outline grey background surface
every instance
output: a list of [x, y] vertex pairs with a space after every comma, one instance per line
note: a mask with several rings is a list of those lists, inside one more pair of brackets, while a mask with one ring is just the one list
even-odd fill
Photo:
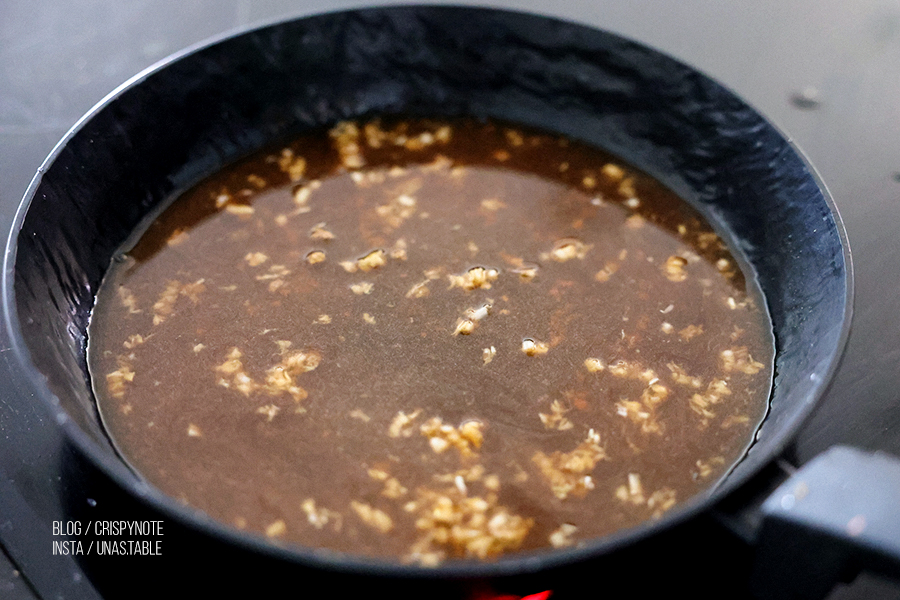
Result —
[[[800, 464], [836, 443], [900, 454], [900, 196], [900, 2], [885, 0], [821, 0], [725, 2], [721, 0], [540, 2], [536, 0], [503, 0], [491, 2], [453, 2], [457, 4], [488, 4], [556, 16], [613, 31], [669, 53], [726, 84], [773, 121], [804, 150], [833, 195], [847, 228], [856, 274], [856, 311], [847, 353], [829, 393], [798, 439], [795, 455]], [[67, 130], [99, 100], [141, 70], [183, 48], [246, 25], [363, 4], [345, 1], [231, 0], [133, 0], [1, 0], [0, 5], [0, 230], [7, 234], [15, 210], [37, 168]], [[0, 595], [29, 593], [6, 562]], [[898, 588], [875, 582], [862, 597], [900, 598]]]

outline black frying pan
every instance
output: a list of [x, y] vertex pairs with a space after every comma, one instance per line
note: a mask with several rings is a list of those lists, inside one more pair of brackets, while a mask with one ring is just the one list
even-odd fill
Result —
[[[165, 528], [162, 557], [78, 557], [85, 570], [108, 597], [154, 596], [168, 590], [237, 596], [248, 590], [310, 595], [315, 584], [329, 585], [336, 598], [385, 592], [395, 597], [454, 598], [494, 590], [524, 594], [551, 588], [562, 598], [568, 589], [601, 591], [602, 583], [627, 581], [632, 593], [655, 591], [669, 580], [691, 581], [671, 568], [683, 552], [697, 552], [720, 539], [712, 526], [723, 512], [754, 513], [746, 499], [770, 483], [769, 472], [823, 392], [838, 361], [848, 331], [852, 282], [848, 250], [840, 221], [824, 188], [793, 145], [758, 113], [711, 79], [651, 49], [603, 32], [546, 18], [503, 11], [454, 7], [400, 7], [336, 13], [268, 26], [190, 51], [140, 75], [106, 98], [66, 136], [43, 166], [20, 209], [7, 247], [2, 302], [17, 371], [27, 382], [22, 401], [45, 405], [65, 437], [63, 505], [70, 520], [161, 518]], [[747, 456], [715, 490], [680, 505], [660, 520], [590, 543], [585, 548], [512, 556], [493, 563], [452, 563], [432, 570], [301, 548], [281, 547], [219, 524], [147, 486], [119, 460], [102, 429], [90, 390], [85, 359], [86, 328], [96, 290], [115, 251], [146, 214], [203, 177], [275, 140], [348, 118], [387, 114], [493, 117], [554, 131], [610, 150], [664, 182], [702, 210], [730, 236], [735, 248], [755, 269], [768, 304], [777, 341], [776, 372], [770, 412]]]

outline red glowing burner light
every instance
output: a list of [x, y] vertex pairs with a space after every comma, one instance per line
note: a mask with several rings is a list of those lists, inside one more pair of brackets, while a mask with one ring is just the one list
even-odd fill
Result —
[[483, 599], [485, 600], [548, 600], [552, 593], [551, 589], [542, 592], [521, 597], [510, 595], [495, 596], [488, 598]]

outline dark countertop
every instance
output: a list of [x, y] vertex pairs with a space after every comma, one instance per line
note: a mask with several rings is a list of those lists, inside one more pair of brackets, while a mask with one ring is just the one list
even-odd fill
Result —
[[[700, 69], [730, 87], [778, 125], [803, 149], [829, 188], [846, 225], [856, 273], [855, 316], [847, 353], [828, 394], [797, 440], [793, 460], [801, 464], [836, 443], [900, 454], [900, 242], [900, 51], [900, 4], [887, 0], [803, 0], [791, 2], [764, 0], [733, 4], [706, 0], [612, 2], [580, 0], [552, 7], [535, 0], [503, 0], [489, 4], [553, 15], [604, 28], [653, 46]], [[15, 210], [37, 168], [56, 143], [89, 108], [136, 73], [184, 47], [245, 25], [360, 4], [338, 0], [323, 5], [300, 1], [276, 0], [163, 1], [49, 0], [41, 3], [7, 0], [0, 4], [0, 229], [7, 233]], [[22, 590], [19, 573], [6, 562], [0, 563], [0, 590]], [[876, 582], [866, 589], [869, 598], [900, 598], [900, 588]], [[12, 474], [5, 472], [0, 490], [0, 506]], [[7, 460], [0, 464], [6, 471], [17, 467]], [[842, 591], [834, 597], [851, 597]]]

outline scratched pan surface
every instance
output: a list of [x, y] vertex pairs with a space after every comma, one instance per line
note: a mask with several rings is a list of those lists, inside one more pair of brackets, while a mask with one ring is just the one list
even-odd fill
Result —
[[[339, 598], [385, 593], [397, 597], [474, 597], [488, 589], [521, 593], [552, 588], [560, 594], [610, 578], [631, 580], [635, 591], [656, 589], [662, 583], [646, 576], [648, 565], [668, 564], [688, 540], [698, 540], [705, 517], [725, 500], [742, 495], [785, 448], [822, 393], [840, 356], [849, 324], [852, 273], [842, 227], [827, 193], [797, 150], [759, 114], [713, 80], [658, 52], [608, 33], [542, 17], [496, 10], [455, 7], [397, 7], [326, 14], [253, 30], [186, 52], [133, 79], [98, 105], [64, 138], [43, 166], [20, 209], [7, 249], [2, 302], [17, 364], [31, 382], [32, 400], [50, 407], [69, 444], [61, 466], [67, 492], [63, 500], [72, 519], [163, 519], [165, 550], [160, 557], [79, 558], [105, 596], [150, 596], [169, 591], [216, 593], [307, 591], [321, 583]], [[119, 460], [102, 429], [91, 392], [85, 361], [86, 331], [94, 296], [114, 252], [149, 211], [205, 176], [275, 140], [348, 118], [386, 114], [493, 117], [554, 131], [610, 150], [664, 182], [728, 232], [734, 247], [754, 267], [771, 315], [777, 344], [776, 373], [769, 414], [747, 456], [717, 488], [678, 507], [662, 519], [596, 541], [578, 549], [515, 555], [490, 563], [456, 562], [431, 570], [310, 549], [279, 546], [219, 524], [148, 486]]]

